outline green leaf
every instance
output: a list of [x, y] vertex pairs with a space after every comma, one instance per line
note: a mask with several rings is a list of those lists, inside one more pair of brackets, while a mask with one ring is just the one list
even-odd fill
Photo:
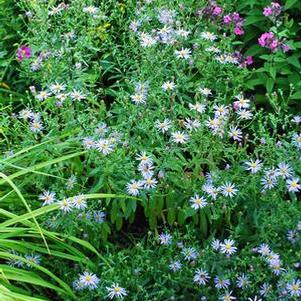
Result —
[[273, 89], [274, 85], [274, 80], [272, 78], [268, 78], [266, 84], [266, 88], [268, 93], [271, 93]]
[[287, 0], [285, 3], [285, 8], [284, 6], [285, 10], [286, 10], [294, 6], [299, 0]]
[[257, 23], [260, 21], [264, 21], [265, 20], [265, 16], [263, 15], [252, 15], [248, 17], [247, 17], [244, 23], [245, 26]]
[[301, 91], [299, 91], [295, 93], [291, 96], [291, 99], [301, 99]]
[[292, 65], [298, 68], [299, 70], [301, 67], [299, 60], [296, 56], [291, 56], [287, 58], [287, 61]]

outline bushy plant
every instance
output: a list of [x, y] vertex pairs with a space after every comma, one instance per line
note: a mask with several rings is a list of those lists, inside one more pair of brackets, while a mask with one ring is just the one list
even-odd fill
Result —
[[[150, 0], [140, 2], [111, 0], [98, 2], [73, 0], [67, 3], [55, 1], [20, 1], [17, 8], [22, 11], [25, 29], [17, 49], [10, 50], [15, 58], [13, 75], [24, 85], [19, 98], [9, 97], [1, 105], [1, 173], [3, 228], [3, 274], [15, 284], [1, 281], [4, 296], [16, 294], [23, 300], [28, 300], [25, 294], [53, 300], [99, 300], [118, 298], [132, 300], [236, 300], [298, 300], [301, 294], [300, 271], [300, 180], [301, 118], [291, 106], [291, 99], [296, 98], [296, 93], [287, 82], [277, 83], [277, 70], [269, 71], [273, 84], [256, 77], [292, 51], [298, 58], [296, 42], [284, 41], [276, 45], [271, 34], [264, 35], [259, 42], [273, 52], [256, 57], [264, 48], [257, 45], [250, 48], [257, 33], [253, 21], [262, 30], [260, 23], [283, 21], [275, 30], [288, 25], [282, 39], [294, 37], [293, 22], [281, 17], [280, 8], [275, 5], [264, 13], [270, 18], [255, 13], [261, 4], [250, 2], [236, 6], [232, 3]], [[258, 103], [259, 97], [249, 89], [261, 84], [269, 90], [264, 100], [268, 107]], [[269, 64], [255, 70], [258, 59], [268, 59]], [[45, 289], [27, 288], [25, 282], [41, 285]], [[27, 270], [30, 259], [36, 272]], [[14, 239], [5, 241], [10, 230]], [[26, 277], [19, 276], [23, 269]]]

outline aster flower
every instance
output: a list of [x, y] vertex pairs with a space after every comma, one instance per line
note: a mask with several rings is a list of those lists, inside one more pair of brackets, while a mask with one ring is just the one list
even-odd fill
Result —
[[164, 119], [163, 123], [158, 120], [156, 121], [155, 126], [157, 129], [163, 133], [166, 133], [171, 127], [171, 123], [169, 119]]
[[269, 190], [275, 187], [277, 183], [275, 178], [272, 178], [265, 176], [262, 178], [261, 179], [261, 183], [263, 187], [263, 192], [267, 190]]
[[211, 248], [212, 246], [213, 250], [217, 251], [220, 250], [221, 245], [221, 241], [217, 239], [213, 239], [211, 243]]
[[83, 8], [83, 12], [88, 13], [92, 15], [96, 15], [99, 11], [99, 8], [98, 8], [94, 6], [86, 6]]
[[250, 107], [250, 100], [245, 98], [244, 97], [242, 94], [240, 94], [235, 97], [238, 100], [234, 102], [234, 104], [235, 108], [242, 109], [246, 109]]
[[238, 191], [238, 189], [236, 189], [234, 184], [230, 182], [225, 182], [220, 188], [221, 193], [225, 196], [230, 197], [232, 197], [236, 195]]
[[152, 163], [146, 163], [142, 161], [142, 163], [141, 161], [138, 167], [138, 169], [141, 173], [144, 179], [150, 178], [152, 177], [154, 173], [153, 168], [154, 170], [154, 165], [153, 167]]
[[212, 91], [210, 89], [206, 88], [204, 88], [200, 87], [198, 90], [199, 93], [206, 97], [210, 96], [211, 94], [212, 96]]
[[186, 118], [184, 124], [185, 127], [189, 130], [194, 130], [198, 129], [201, 125], [200, 121], [196, 119], [192, 120], [193, 119]]
[[263, 296], [267, 296], [269, 292], [271, 292], [273, 289], [271, 285], [267, 283], [263, 283], [260, 288], [260, 294]]
[[63, 199], [63, 200], [59, 202], [60, 208], [60, 209], [65, 213], [71, 212], [74, 206], [72, 200], [68, 198], [67, 198]]
[[232, 294], [232, 290], [231, 292], [228, 293], [228, 292], [224, 295], [220, 297], [220, 300], [225, 301], [237, 300], [235, 299], [237, 298], [231, 295]]
[[177, 50], [176, 49], [175, 54], [178, 59], [185, 59], [185, 60], [189, 58], [191, 55], [191, 50], [188, 48], [182, 48], [181, 50]]
[[247, 170], [254, 174], [255, 173], [256, 173], [260, 170], [262, 166], [262, 162], [260, 160], [256, 159], [255, 161], [253, 160], [246, 162], [245, 161], [246, 166], [246, 170]]
[[100, 279], [94, 274], [86, 271], [81, 275], [80, 275], [79, 279], [79, 283], [85, 288], [87, 288], [91, 290], [94, 289], [96, 289], [100, 281]]
[[247, 288], [250, 284], [249, 278], [244, 274], [241, 274], [243, 275], [237, 277], [237, 279], [236, 283], [237, 287], [243, 289]]
[[89, 136], [90, 137], [85, 137], [83, 141], [83, 144], [86, 149], [91, 149], [95, 147], [95, 142], [94, 138]]
[[145, 189], [150, 189], [155, 188], [157, 184], [157, 180], [154, 178], [150, 177], [146, 177], [143, 181], [142, 179], [142, 182], [144, 186]]
[[175, 272], [181, 269], [182, 267], [182, 265], [180, 261], [174, 261], [169, 264], [169, 268], [174, 272]]
[[262, 299], [258, 299], [260, 298], [256, 296], [253, 298], [248, 298], [248, 301], [262, 301]]
[[290, 166], [284, 162], [278, 164], [277, 174], [281, 176], [281, 177], [285, 179], [286, 178], [290, 178], [292, 175], [292, 170]]
[[299, 182], [299, 178], [292, 178], [287, 180], [286, 181], [287, 187], [289, 192], [297, 192], [299, 191], [301, 187]]
[[104, 222], [105, 221], [106, 213], [102, 211], [96, 211], [93, 213], [93, 217], [95, 221], [96, 222], [100, 224]]
[[82, 101], [80, 100], [85, 99], [86, 96], [81, 92], [76, 90], [74, 90], [69, 94], [71, 99], [74, 101]]
[[190, 201], [191, 205], [192, 208], [196, 210], [199, 209], [201, 209], [207, 206], [208, 203], [207, 202], [205, 198], [203, 197], [201, 197], [197, 194], [194, 195], [196, 196], [191, 197], [189, 201]]
[[201, 39], [205, 40], [214, 41], [217, 39], [217, 36], [214, 34], [210, 32], [202, 32], [200, 35]]
[[226, 239], [225, 241], [224, 239], [224, 242], [220, 244], [220, 251], [225, 254], [227, 255], [231, 255], [235, 253], [237, 251], [237, 247], [234, 246], [234, 241], [230, 239]]
[[45, 201], [43, 202], [43, 206], [52, 204], [53, 203], [56, 201], [56, 194], [53, 192], [48, 191], [44, 191], [43, 193], [39, 195], [39, 200]]
[[298, 279], [294, 280], [292, 282], [288, 283], [286, 287], [291, 297], [300, 297], [301, 295], [301, 281]]
[[131, 100], [136, 104], [144, 104], [146, 101], [146, 95], [141, 93], [137, 93], [133, 95], [131, 95]]
[[184, 257], [185, 260], [190, 261], [194, 260], [198, 257], [198, 253], [197, 252], [194, 248], [190, 247], [186, 248], [183, 248], [181, 252], [181, 253]]
[[205, 104], [201, 104], [197, 102], [195, 103], [197, 104], [193, 104], [189, 103], [189, 106], [190, 110], [194, 110], [202, 114], [203, 113], [204, 113], [206, 109], [206, 105]]
[[33, 119], [30, 123], [30, 127], [31, 131], [35, 133], [39, 133], [43, 131], [44, 127], [41, 121], [39, 120], [34, 119], [34, 121]]
[[190, 31], [185, 30], [181, 28], [180, 28], [176, 30], [176, 34], [180, 37], [187, 38], [190, 33]]
[[172, 141], [176, 143], [184, 144], [189, 140], [189, 136], [186, 133], [178, 131], [177, 132], [173, 132], [171, 135], [172, 137]]
[[172, 81], [166, 81], [168, 82], [164, 82], [162, 86], [162, 89], [165, 91], [169, 91], [167, 90], [171, 91], [174, 90], [176, 86], [174, 82]]
[[131, 180], [130, 183], [127, 184], [127, 190], [128, 194], [135, 196], [139, 195], [139, 191], [142, 187], [143, 185], [144, 184], [140, 181]]
[[151, 157], [152, 156], [148, 156], [145, 151], [143, 151], [138, 154], [136, 159], [141, 162], [139, 163], [141, 164], [147, 164], [152, 165], [153, 161]]
[[236, 112], [238, 116], [238, 119], [241, 120], [248, 120], [252, 119], [253, 115], [251, 111], [244, 109], [239, 109], [241, 110], [237, 110]]
[[170, 245], [172, 241], [172, 236], [168, 233], [161, 233], [158, 238], [160, 242], [161, 245]]
[[106, 155], [112, 152], [113, 150], [113, 146], [109, 139], [99, 139], [95, 144], [95, 148], [104, 155]]
[[224, 279], [217, 276], [214, 279], [215, 287], [219, 289], [227, 289], [230, 285], [230, 280], [228, 279]]
[[299, 233], [297, 230], [289, 230], [287, 233], [287, 239], [293, 244], [297, 243], [298, 242], [300, 238], [300, 234]]
[[202, 269], [197, 269], [194, 275], [193, 281], [200, 285], [206, 285], [210, 278], [210, 277], [208, 273], [208, 272]]
[[84, 195], [78, 195], [71, 198], [71, 202], [72, 202], [74, 208], [79, 209], [84, 209], [88, 206], [87, 205], [86, 199]]
[[32, 264], [39, 265], [41, 264], [41, 257], [39, 255], [35, 254], [27, 254], [29, 255], [25, 255], [25, 258], [28, 262], [25, 264], [29, 267], [32, 267]]
[[242, 141], [242, 131], [238, 128], [236, 126], [234, 127], [235, 126], [230, 126], [229, 132], [228, 133], [229, 137], [236, 141]]
[[48, 92], [44, 90], [42, 91], [40, 91], [36, 96], [36, 98], [40, 101], [42, 101], [46, 99], [51, 96], [51, 93]]
[[55, 94], [57, 94], [65, 90], [66, 88], [67, 87], [63, 84], [56, 82], [50, 86], [50, 91]]
[[124, 288], [120, 287], [118, 283], [113, 283], [111, 287], [106, 287], [107, 291], [108, 291], [108, 295], [107, 297], [111, 299], [115, 298], [119, 298], [122, 299], [127, 295], [127, 291]]

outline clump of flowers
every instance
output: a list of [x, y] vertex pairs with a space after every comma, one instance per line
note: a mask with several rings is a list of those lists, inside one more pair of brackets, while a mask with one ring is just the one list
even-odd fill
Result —
[[267, 17], [271, 17], [272, 19], [276, 17], [281, 14], [282, 8], [280, 4], [276, 2], [271, 2], [270, 6], [264, 7], [263, 11], [263, 15]]
[[32, 56], [32, 50], [29, 46], [24, 45], [20, 46], [17, 50], [17, 53], [16, 54], [17, 58], [21, 63], [24, 59], [29, 58]]
[[216, 3], [216, 1], [210, 0], [207, 6], [204, 8], [198, 11], [198, 15], [205, 15], [214, 18], [221, 16], [223, 12], [223, 8]]
[[234, 13], [228, 14], [227, 15], [223, 17], [223, 23], [226, 25], [230, 25], [234, 26], [234, 34], [240, 36], [240, 35], [244, 35], [244, 30], [243, 28], [244, 20], [240, 15], [239, 13], [235, 12]]

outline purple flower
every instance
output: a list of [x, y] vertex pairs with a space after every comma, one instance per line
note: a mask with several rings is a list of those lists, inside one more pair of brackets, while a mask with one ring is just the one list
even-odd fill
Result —
[[217, 6], [215, 7], [214, 8], [212, 14], [212, 15], [217, 16], [221, 15], [223, 11], [223, 9], [221, 7]]
[[223, 23], [229, 25], [234, 25], [234, 34], [237, 35], [243, 35], [244, 33], [243, 27], [244, 19], [238, 14], [240, 13], [235, 12], [231, 14], [229, 14], [223, 17]]
[[235, 27], [234, 31], [235, 35], [243, 35], [244, 33], [244, 32], [243, 28], [239, 27]]
[[26, 58], [30, 58], [31, 56], [31, 48], [25, 45], [23, 45], [19, 47], [16, 54], [18, 60], [21, 62]]
[[276, 2], [271, 2], [271, 6], [269, 6], [265, 7], [263, 11], [263, 15], [267, 17], [275, 17], [281, 14], [281, 12], [282, 8], [280, 4]]
[[263, 33], [258, 40], [259, 45], [262, 47], [266, 47], [275, 52], [280, 44], [278, 40], [275, 36], [274, 33], [270, 32], [265, 32], [267, 33]]
[[226, 15], [225, 17], [224, 15], [223, 22], [226, 24], [228, 24], [232, 22], [232, 19], [230, 15]]

